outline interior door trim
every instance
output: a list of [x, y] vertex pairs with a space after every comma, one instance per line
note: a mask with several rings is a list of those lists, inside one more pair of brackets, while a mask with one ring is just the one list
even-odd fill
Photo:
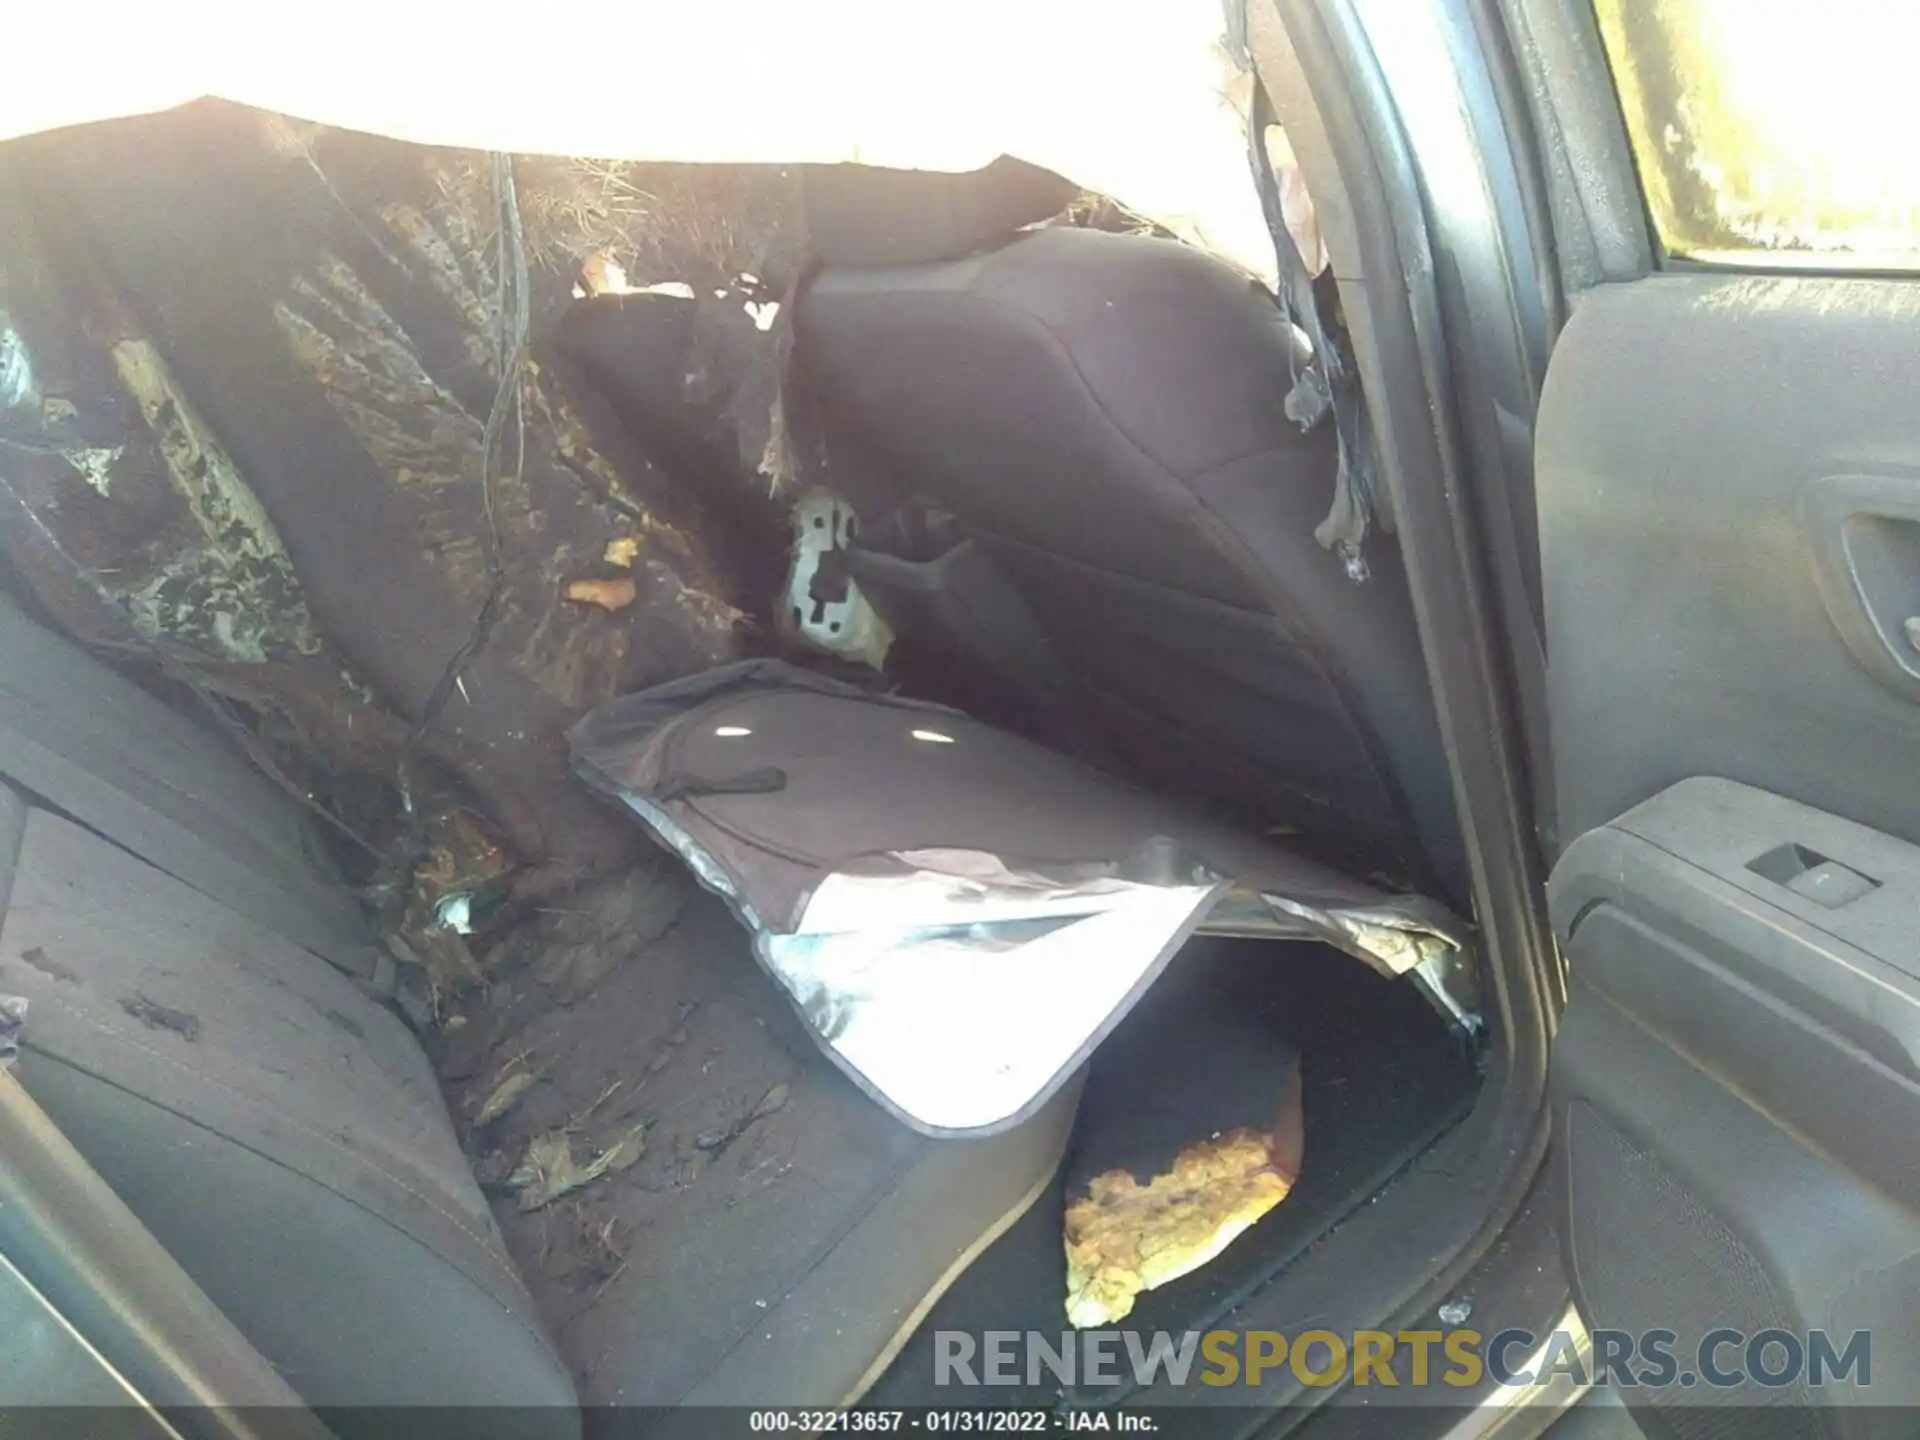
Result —
[[[1920, 475], [1880, 474], [1835, 474], [1815, 480], [1804, 490], [1801, 509], [1816, 567], [1816, 583], [1822, 600], [1844, 643], [1863, 667], [1885, 687], [1905, 699], [1920, 703], [1920, 633], [1910, 633], [1906, 622], [1913, 621], [1920, 632]], [[1897, 551], [1903, 540], [1913, 547], [1911, 574]]]

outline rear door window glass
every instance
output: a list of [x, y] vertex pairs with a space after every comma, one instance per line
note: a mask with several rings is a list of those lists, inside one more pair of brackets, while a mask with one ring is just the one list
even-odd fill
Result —
[[1867, 269], [1920, 269], [1920, 0], [1594, 0], [1653, 222], [1668, 253], [1711, 262]]

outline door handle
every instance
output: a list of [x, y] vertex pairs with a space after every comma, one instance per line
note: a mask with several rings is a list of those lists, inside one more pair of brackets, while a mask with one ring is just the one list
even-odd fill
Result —
[[1824, 606], [1850, 652], [1882, 685], [1909, 700], [1920, 704], [1920, 477], [1847, 475], [1825, 477], [1808, 486], [1803, 499], [1803, 515], [1815, 562], [1816, 580]]

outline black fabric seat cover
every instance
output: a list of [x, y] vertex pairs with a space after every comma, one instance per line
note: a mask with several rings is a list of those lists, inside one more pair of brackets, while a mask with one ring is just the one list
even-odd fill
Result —
[[[626, 1238], [623, 1262], [613, 1273], [582, 1273], [564, 1231], [566, 1209], [522, 1214], [500, 1207], [508, 1243], [564, 1343], [588, 1417], [588, 1435], [706, 1438], [739, 1430], [740, 1420], [710, 1414], [713, 1406], [836, 1407], [863, 1393], [947, 1286], [1044, 1191], [1062, 1158], [1080, 1094], [1073, 1083], [1029, 1123], [977, 1141], [926, 1138], [894, 1119], [823, 1057], [782, 993], [753, 957], [748, 936], [719, 901], [699, 895], [638, 964], [619, 967], [582, 1003], [549, 1006], [510, 1040], [541, 1055], [551, 1077], [504, 1122], [504, 1145], [559, 1123], [623, 1074], [653, 1119], [639, 1163], [585, 1195], [593, 1223]], [[775, 1086], [784, 1102], [718, 1146]], [[475, 1097], [485, 1095], [493, 1070], [476, 1075]], [[640, 1414], [628, 1408], [684, 1407], [670, 1414]]]
[[462, 1155], [424, 1054], [405, 1026], [330, 965], [66, 819], [24, 807], [0, 784], [0, 808], [16, 805], [17, 859], [0, 854], [0, 991], [28, 999], [20, 1073], [24, 1086], [218, 1306], [312, 1405], [357, 1408], [333, 1420], [342, 1436], [386, 1433], [379, 1406], [476, 1406], [468, 1434], [562, 1437], [578, 1433], [574, 1394]]
[[[563, 1437], [579, 1432], [576, 1397], [463, 1156], [425, 1054], [407, 1027], [351, 977], [374, 974], [373, 954], [352, 899], [309, 859], [297, 810], [236, 751], [67, 641], [0, 604], [0, 991], [29, 1001], [18, 1074], [35, 1099], [228, 1317], [310, 1403], [326, 1407], [469, 1406], [462, 1434]], [[386, 1434], [392, 1417], [366, 1407], [334, 1420], [342, 1436]]]
[[1293, 334], [1270, 300], [1248, 279], [1175, 241], [1049, 228], [972, 259], [883, 270], [827, 270], [807, 291], [799, 316], [802, 357], [829, 430], [884, 454], [900, 488], [952, 511], [984, 540], [1031, 601], [1085, 687], [1115, 757], [1137, 776], [1226, 807], [1247, 823], [1351, 840], [1367, 863], [1393, 866], [1458, 895], [1461, 868], [1447, 776], [1398, 550], [1384, 534], [1368, 541], [1372, 578], [1356, 585], [1312, 537], [1331, 500], [1335, 463], [1330, 425], [1304, 435], [1284, 416]]
[[[1133, 1005], [1188, 936], [1234, 895], [1258, 908], [1262, 933], [1326, 940], [1372, 963], [1388, 963], [1377, 935], [1384, 928], [1404, 943], [1457, 949], [1457, 925], [1430, 899], [1390, 894], [1266, 838], [1247, 834], [955, 711], [846, 684], [774, 660], [723, 667], [600, 706], [570, 732], [578, 772], [629, 807], [755, 933], [758, 953], [835, 1062], [910, 1125], [936, 1135], [1000, 1133], [1025, 1123]], [[1015, 900], [1068, 901], [1119, 881], [1157, 892], [1179, 911], [1136, 910], [1133, 931], [1054, 950], [1024, 950], [1019, 924], [987, 938]], [[1025, 988], [1056, 997], [1037, 1026], [1016, 1015]], [[812, 938], [791, 950], [772, 942], [796, 934]], [[851, 899], [845, 879], [873, 882]], [[936, 1024], [942, 1037], [903, 1041]], [[941, 995], [937, 1021], [924, 1000]], [[1058, 908], [1055, 919], [1091, 912]]]
[[1334, 871], [1290, 849], [1241, 832], [944, 707], [858, 688], [775, 660], [738, 663], [618, 699], [590, 712], [570, 734], [577, 768], [588, 782], [620, 798], [643, 800], [678, 827], [725, 875], [717, 882], [774, 932], [791, 931], [821, 880], [839, 870], [922, 849], [973, 851], [1006, 858], [1020, 865], [1121, 873], [1132, 863], [1185, 869], [1191, 862], [1253, 890], [1281, 893], [1319, 910], [1377, 909], [1396, 899], [1367, 881]]
[[[570, 1122], [606, 1085], [605, 1058], [657, 1108], [642, 1163], [591, 1192], [601, 1225], [617, 1220], [632, 1263], [591, 1288], [592, 1304], [545, 1259], [574, 1202], [509, 1218], [504, 1238], [458, 1143], [435, 1076], [414, 1035], [344, 970], [352, 934], [322, 952], [333, 910], [352, 903], [302, 861], [295, 814], [234, 752], [60, 637], [0, 606], [0, 992], [29, 1001], [18, 1072], [29, 1092], [210, 1297], [345, 1440], [399, 1433], [565, 1440], [583, 1428], [577, 1396], [594, 1406], [690, 1406], [678, 1415], [616, 1416], [616, 1433], [711, 1434], [705, 1405], [840, 1405], [865, 1389], [949, 1283], [1044, 1190], [1065, 1148], [1079, 1093], [1070, 1082], [1029, 1123], [983, 1141], [928, 1141], [885, 1113], [820, 1056], [733, 922], [717, 905], [697, 908], [581, 1004], [552, 1004], [542, 1027], [513, 1040], [541, 1059], [546, 1080], [494, 1138], [516, 1156], [536, 1131]], [[734, 1144], [710, 1140], [777, 1083], [788, 1098]], [[499, 1072], [499, 1054], [486, 1041], [462, 1110], [471, 1115]]]

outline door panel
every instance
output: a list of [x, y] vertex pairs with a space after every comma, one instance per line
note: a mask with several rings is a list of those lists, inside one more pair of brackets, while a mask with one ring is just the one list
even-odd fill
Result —
[[1856, 1410], [1839, 1423], [1815, 1409], [1920, 1404], [1920, 977], [1920, 848], [1748, 787], [1706, 779], [1685, 782], [1575, 842], [1555, 869], [1550, 898], [1571, 965], [1570, 1004], [1556, 1043], [1553, 1075], [1571, 1274], [1591, 1324], [1627, 1331], [1674, 1330], [1683, 1369], [1711, 1330], [1829, 1330], [1839, 1351], [1855, 1330], [1871, 1331], [1869, 1382], [1817, 1391], [1805, 1383], [1684, 1388], [1645, 1397], [1667, 1412], [1671, 1434], [1717, 1434], [1729, 1407], [1757, 1407], [1742, 1435], [1910, 1434], [1912, 1410]]
[[1569, 1003], [1554, 1045], [1552, 1092], [1569, 1268], [1589, 1325], [1629, 1331], [1674, 1329], [1683, 1373], [1709, 1330], [1829, 1332], [1840, 1350], [1854, 1331], [1870, 1331], [1870, 1384], [1682, 1385], [1623, 1392], [1651, 1433], [1679, 1436], [1904, 1436], [1920, 1401], [1920, 845], [1920, 645], [1920, 529], [1919, 286], [1899, 281], [1668, 274], [1592, 292], [1580, 301], [1551, 361], [1538, 431], [1537, 469], [1556, 781], [1566, 847], [1550, 884], [1554, 923], [1569, 962]]
[[[1865, 659], [1840, 626], [1862, 611], [1856, 595], [1826, 593], [1835, 547], [1862, 548], [1876, 513], [1910, 499], [1915, 519], [1881, 524], [1892, 552], [1876, 574], [1920, 586], [1920, 281], [1670, 274], [1592, 291], [1580, 301], [1552, 357], [1540, 415], [1536, 471], [1548, 626], [1549, 691], [1562, 835], [1571, 838], [1692, 774], [1717, 774], [1744, 781], [1913, 840], [1920, 840], [1920, 707]], [[1911, 615], [1920, 616], [1920, 590], [1907, 590]]]

